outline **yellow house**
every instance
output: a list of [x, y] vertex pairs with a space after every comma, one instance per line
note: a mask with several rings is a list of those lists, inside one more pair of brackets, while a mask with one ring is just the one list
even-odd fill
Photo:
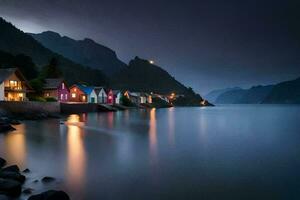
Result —
[[31, 88], [27, 81], [20, 71], [16, 68], [8, 68], [6, 69], [0, 69], [0, 101], [25, 101], [26, 99], [26, 93], [31, 90]]

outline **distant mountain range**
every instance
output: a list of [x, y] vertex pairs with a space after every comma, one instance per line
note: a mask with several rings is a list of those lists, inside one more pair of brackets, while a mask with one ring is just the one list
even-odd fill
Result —
[[205, 99], [211, 102], [216, 102], [216, 99], [222, 94], [226, 92], [238, 90], [242, 90], [241, 89], [240, 87], [232, 87], [234, 88], [230, 88], [220, 89], [214, 90], [210, 92], [204, 96]]
[[106, 47], [95, 42], [91, 39], [77, 40], [61, 35], [55, 32], [50, 31], [46, 31], [38, 34], [29, 33], [32, 37], [38, 41], [44, 46], [52, 51], [62, 55], [67, 58], [73, 61], [82, 65], [91, 67], [92, 68], [101, 70], [108, 75], [111, 75], [125, 67], [126, 67], [126, 64], [119, 60], [115, 52], [107, 47]]
[[230, 88], [222, 90], [216, 90], [211, 92], [204, 97], [212, 103], [221, 104], [300, 104], [300, 77], [298, 79], [279, 83], [274, 85], [260, 86], [255, 86], [248, 89], [234, 88]]
[[[114, 51], [95, 42], [89, 39], [79, 41], [66, 37], [62, 37], [58, 34], [54, 32], [46, 32], [39, 34], [27, 34], [18, 29], [0, 17], [0, 51], [2, 51], [0, 61], [6, 61], [7, 52], [13, 56], [23, 54], [30, 57], [35, 64], [39, 69], [48, 64], [52, 58], [56, 58], [59, 62], [59, 67], [68, 83], [71, 84], [78, 82], [84, 82], [90, 85], [96, 85], [109, 86], [118, 89], [129, 89], [133, 91], [158, 92], [156, 93], [168, 94], [171, 92], [178, 94], [185, 94], [186, 99], [180, 97], [180, 105], [199, 105], [202, 98], [199, 94], [194, 93], [192, 89], [185, 86], [179, 82], [167, 72], [160, 67], [152, 64], [148, 61], [137, 57], [127, 65], [118, 59]], [[7, 64], [11, 62], [0, 63], [0, 65]], [[101, 69], [104, 69], [105, 74]]]

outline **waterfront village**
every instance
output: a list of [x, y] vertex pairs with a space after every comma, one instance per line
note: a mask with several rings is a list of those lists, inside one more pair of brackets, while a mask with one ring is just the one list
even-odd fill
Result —
[[42, 92], [40, 92], [39, 96], [35, 95], [36, 93], [27, 80], [18, 68], [7, 68], [5, 69], [0, 69], [0, 101], [5, 102], [24, 102], [33, 101], [56, 102], [63, 104], [71, 104], [75, 105], [92, 104], [102, 105], [102, 108], [110, 109], [112, 110], [125, 107], [129, 107], [150, 108], [158, 106], [154, 105], [154, 101], [159, 102], [159, 105], [163, 105], [164, 107], [168, 107], [172, 106], [172, 100], [173, 100], [181, 96], [174, 93], [167, 95], [151, 93], [130, 91], [126, 90], [116, 90], [102, 86], [88, 86], [84, 84], [76, 84], [69, 86], [63, 78], [53, 78], [45, 79], [44, 82]]

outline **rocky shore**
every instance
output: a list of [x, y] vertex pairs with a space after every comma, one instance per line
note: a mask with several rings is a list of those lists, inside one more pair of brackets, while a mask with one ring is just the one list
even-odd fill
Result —
[[[26, 169], [21, 172], [18, 166], [14, 165], [6, 166], [6, 160], [0, 157], [0, 200], [9, 200], [18, 199], [22, 193], [27, 195], [32, 195], [28, 199], [29, 200], [70, 200], [70, 198], [64, 191], [49, 190], [39, 194], [38, 194], [33, 195], [30, 194], [34, 193], [34, 189], [30, 188], [24, 188], [24, 186], [23, 186], [26, 181], [26, 175], [30, 173], [30, 169]], [[43, 184], [51, 182], [56, 180], [52, 177], [45, 177], [40, 180]], [[39, 180], [35, 181], [39, 182]]]

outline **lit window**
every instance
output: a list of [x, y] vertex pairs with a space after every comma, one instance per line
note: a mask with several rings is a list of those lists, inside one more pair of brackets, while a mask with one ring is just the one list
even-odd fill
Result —
[[76, 93], [72, 93], [72, 98], [76, 98]]
[[86, 96], [82, 96], [83, 101], [87, 100], [86, 99]]
[[48, 93], [46, 93], [46, 97], [49, 97], [51, 95]]
[[17, 85], [17, 81], [13, 80], [9, 80], [11, 81], [9, 82], [11, 87], [16, 87]]
[[68, 98], [68, 94], [65, 94], [65, 100], [69, 99]]
[[62, 89], [65, 89], [65, 86], [63, 82], [62, 85]]
[[63, 94], [61, 94], [60, 97], [61, 100], [63, 100]]
[[77, 92], [77, 88], [76, 89], [75, 87], [74, 92]]

